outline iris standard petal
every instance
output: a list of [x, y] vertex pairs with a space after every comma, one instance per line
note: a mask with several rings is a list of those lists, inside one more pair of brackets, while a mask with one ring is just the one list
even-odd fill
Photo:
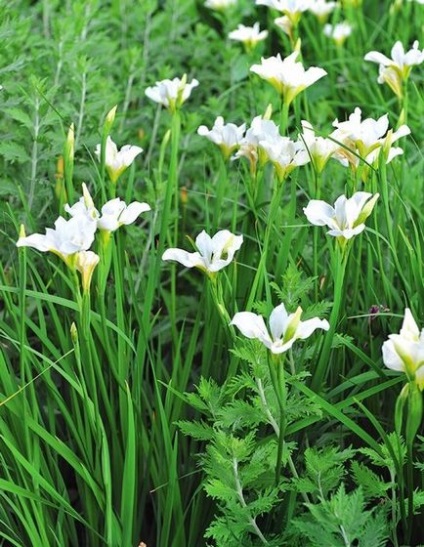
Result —
[[212, 238], [203, 230], [196, 238], [195, 243], [196, 247], [200, 253], [201, 256], [205, 259], [207, 264], [209, 265], [212, 259], [213, 249]]
[[372, 194], [367, 192], [356, 192], [350, 199], [346, 200], [346, 206], [345, 204], [347, 226], [345, 227], [353, 228], [365, 205], [368, 199], [372, 197]]
[[[405, 53], [404, 48], [401, 41], [397, 41], [392, 48], [391, 53], [392, 59], [396, 65], [400, 66], [398, 67], [403, 67], [404, 63], [404, 59]], [[389, 63], [393, 65], [393, 62]]]
[[406, 307], [404, 317], [402, 325], [399, 335], [407, 340], [418, 341], [420, 337], [420, 332], [416, 322], [413, 317], [410, 309]]
[[236, 251], [241, 247], [243, 240], [243, 235], [236, 236], [227, 230], [221, 230], [214, 235], [212, 239], [212, 247], [214, 256], [218, 256], [222, 259], [226, 261], [231, 261], [233, 258]]
[[275, 308], [274, 308], [270, 315], [269, 321], [271, 336], [274, 341], [284, 336], [288, 324], [289, 316], [283, 303], [282, 303]]

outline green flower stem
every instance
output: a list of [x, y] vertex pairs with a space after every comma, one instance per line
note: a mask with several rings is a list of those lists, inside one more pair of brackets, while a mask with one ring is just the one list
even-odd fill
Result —
[[[108, 317], [105, 300], [105, 294], [101, 295], [98, 295], [97, 302], [100, 316], [100, 320], [102, 333], [102, 342], [106, 355], [108, 356], [109, 362], [116, 362], [117, 358], [117, 354], [116, 347], [112, 348], [112, 342], [110, 332], [107, 325]], [[112, 372], [115, 378], [119, 383], [120, 380], [118, 376], [115, 372], [114, 367], [111, 367]], [[121, 388], [124, 388], [124, 385], [121, 385]]]
[[292, 23], [292, 31], [289, 35], [290, 45], [292, 50], [294, 51], [298, 40], [299, 38], [299, 21], [300, 23], [299, 19], [298, 21]]
[[[21, 398], [24, 409], [24, 413], [35, 418], [38, 413], [39, 404], [35, 391], [30, 361], [27, 348], [28, 346], [25, 321], [26, 317], [26, 294], [27, 266], [26, 249], [24, 247], [19, 250], [19, 279], [20, 283], [19, 288], [19, 321], [18, 325], [19, 357], [19, 369], [21, 386], [25, 386], [26, 397]], [[34, 449], [36, 445], [32, 440], [32, 436], [24, 420], [21, 429], [24, 439], [24, 443], [30, 457], [34, 457]], [[38, 484], [36, 487], [38, 494]]]
[[[388, 306], [391, 307], [390, 305], [391, 291], [392, 289], [389, 282], [390, 276], [390, 272], [386, 270], [388, 270], [388, 266], [385, 260], [385, 254], [383, 253], [382, 246], [381, 237], [375, 237], [376, 256], [378, 261], [378, 265], [381, 276], [381, 280], [383, 287], [384, 292], [383, 293], [386, 297]], [[372, 215], [371, 221], [376, 234], [380, 234], [379, 221], [383, 220], [384, 213], [381, 209], [377, 209], [376, 214]], [[377, 190], [374, 187], [371, 193], [375, 194]]]
[[411, 539], [412, 535], [414, 515], [414, 491], [413, 468], [413, 453], [412, 446], [407, 445], [407, 453], [406, 480], [408, 499], [408, 508], [407, 529], [405, 534], [405, 538], [406, 544], [410, 544]]
[[230, 333], [232, 339], [234, 340], [236, 336], [234, 329], [230, 324], [231, 318], [226, 308], [223, 293], [223, 288], [220, 274], [213, 274], [209, 276], [209, 286], [212, 299], [222, 321], [225, 326], [226, 331]]
[[314, 199], [320, 200], [318, 199], [320, 199], [322, 183], [322, 170], [318, 171], [315, 166], [314, 164], [313, 167], [314, 174], [315, 190], [315, 195]]
[[85, 291], [81, 294], [79, 281], [77, 272], [72, 269], [75, 291], [75, 295], [79, 310], [78, 323], [78, 330], [81, 334], [79, 345], [81, 354], [81, 359], [85, 366], [81, 369], [82, 379], [87, 380], [88, 394], [94, 405], [96, 420], [101, 420], [102, 411], [99, 402], [99, 393], [100, 393], [104, 406], [105, 411], [111, 427], [111, 432], [115, 430], [114, 421], [114, 417], [111, 409], [109, 396], [104, 379], [104, 371], [102, 370], [100, 360], [93, 357], [93, 351], [96, 351], [96, 347], [93, 343], [91, 329], [91, 299], [89, 291]]
[[395, 470], [390, 468], [389, 470], [390, 474], [390, 481], [393, 485], [391, 489], [391, 508], [392, 530], [393, 532], [391, 538], [394, 547], [399, 547], [397, 536], [396, 527], [398, 521], [398, 517], [397, 504], [398, 506], [397, 497], [397, 493], [396, 474]]
[[[167, 239], [172, 247], [177, 246], [178, 239], [179, 203], [178, 174], [178, 156], [181, 126], [180, 112], [176, 110], [172, 113], [171, 128], [171, 154], [167, 181], [162, 212], [158, 248], [158, 260], [160, 260], [164, 250]], [[176, 268], [171, 266], [170, 273], [170, 292], [169, 311], [170, 317], [176, 317]], [[178, 341], [178, 334], [176, 328], [175, 322], [172, 323], [174, 347], [177, 347]], [[171, 224], [171, 218], [172, 214], [174, 216], [172, 237], [168, 232], [168, 229]], [[171, 215], [171, 208], [174, 200], [174, 207]]]
[[294, 377], [296, 374], [296, 368], [294, 360], [292, 348], [290, 348], [288, 352], [289, 356], [289, 360], [290, 370], [291, 373]]
[[[120, 231], [116, 232], [115, 244], [112, 251], [113, 259], [113, 274], [115, 290], [115, 313], [117, 326], [120, 332], [128, 332], [128, 326], [125, 315], [125, 305], [124, 307], [125, 295], [123, 289], [125, 285], [124, 273], [127, 265], [125, 263], [123, 239], [124, 234]], [[115, 368], [116, 374], [119, 379], [119, 383], [121, 387], [120, 393], [121, 403], [126, 407], [126, 389], [125, 385], [128, 375], [128, 368], [129, 358], [128, 353], [129, 349], [125, 340], [119, 335], [117, 342], [117, 360], [111, 368]]]
[[255, 382], [257, 386], [258, 391], [261, 402], [269, 423], [272, 427], [275, 433], [279, 438], [280, 432], [279, 426], [269, 407], [262, 381], [259, 377], [255, 377]]
[[[90, 458], [91, 470], [94, 474], [94, 478], [97, 483], [103, 485], [103, 490], [105, 494], [104, 504], [101, 509], [105, 515], [104, 523], [105, 531], [105, 536], [110, 539], [107, 542], [108, 546], [113, 543], [111, 539], [113, 533], [112, 528], [112, 497], [111, 484], [109, 479], [110, 459], [107, 437], [105, 429], [99, 408], [96, 404], [97, 400], [97, 396], [93, 399], [91, 396], [93, 391], [91, 386], [87, 386], [86, 379], [86, 371], [87, 363], [85, 359], [86, 351], [81, 346], [78, 334], [78, 330], [70, 328], [74, 347], [74, 352], [80, 383], [85, 412], [84, 412], [87, 439], [90, 439], [94, 444], [90, 447], [91, 451]], [[97, 505], [93, 498], [91, 500], [92, 493], [90, 489], [85, 489], [85, 494], [88, 498], [84, 500], [89, 515], [90, 521], [94, 522], [96, 518], [96, 509]], [[109, 414], [108, 418], [112, 429], [110, 429], [112, 438], [119, 438], [114, 422]], [[114, 463], [116, 466], [116, 457]]]
[[294, 231], [296, 215], [297, 199], [297, 183], [295, 175], [292, 175], [290, 183], [290, 201], [288, 207], [288, 219], [285, 226], [285, 233], [278, 257], [279, 269], [284, 272], [287, 268], [291, 250], [292, 248], [293, 235]]
[[216, 191], [215, 212], [213, 224], [215, 231], [219, 228], [222, 215], [222, 205], [226, 189], [228, 188], [228, 181], [227, 162], [222, 154], [220, 154], [219, 161], [218, 175], [216, 183]]
[[111, 181], [113, 180], [109, 180], [108, 190], [109, 194], [109, 199], [114, 199], [116, 198], [117, 188], [117, 180]]
[[[85, 449], [88, 455], [89, 460], [93, 463], [92, 470], [94, 470], [96, 479], [100, 481], [100, 476], [97, 476], [96, 469], [96, 465], [94, 465], [95, 451], [94, 445], [94, 440], [98, 438], [97, 432], [96, 413], [94, 406], [87, 387], [85, 376], [85, 361], [81, 349], [80, 340], [77, 327], [72, 323], [71, 330], [71, 336], [74, 349], [74, 353], [77, 373], [81, 391], [81, 395], [84, 407], [82, 413], [84, 428], [82, 436], [85, 437]], [[94, 506], [91, 499], [91, 494], [90, 490], [86, 488], [84, 492], [86, 496], [85, 502], [87, 506], [89, 512]], [[78, 407], [75, 398], [72, 405]], [[94, 513], [91, 517], [94, 518]], [[84, 408], [88, 410], [85, 412]], [[82, 423], [80, 418], [80, 425]]]
[[[106, 156], [106, 143], [108, 135], [107, 131], [103, 130], [102, 135], [100, 149], [100, 174], [99, 174], [101, 193], [102, 201], [105, 202], [108, 200], [108, 196], [111, 193], [106, 191], [106, 180], [105, 182], [106, 174], [105, 158]], [[110, 186], [109, 189], [110, 191]]]
[[20, 369], [20, 378], [23, 383], [30, 381], [31, 377], [27, 375], [27, 351], [26, 349], [27, 345], [25, 320], [26, 314], [26, 295], [25, 297], [27, 274], [26, 249], [27, 248], [23, 247], [19, 250], [18, 257], [19, 255], [19, 278], [20, 282], [19, 291], [19, 324], [18, 326], [20, 351], [19, 355]]
[[319, 235], [317, 230], [313, 230], [313, 269], [314, 287], [314, 291], [315, 301], [318, 301], [319, 295], [319, 284], [320, 286], [319, 272], [320, 270], [318, 262], [319, 255], [318, 251], [319, 241], [318, 239]]
[[[318, 301], [319, 295], [319, 254], [318, 250], [319, 246], [319, 239], [320, 235], [318, 231], [314, 229], [313, 234], [313, 268], [314, 286], [315, 300]], [[320, 198], [321, 187], [322, 179], [322, 172], [318, 172], [314, 167], [315, 195], [315, 199], [319, 200]]]
[[317, 365], [313, 373], [310, 387], [313, 391], [320, 392], [330, 361], [331, 347], [338, 323], [341, 305], [343, 298], [343, 289], [345, 274], [349, 253], [349, 242], [343, 239], [341, 242], [337, 241], [336, 246], [332, 254], [332, 271], [334, 279], [334, 288], [333, 305], [329, 321], [330, 327], [325, 336]]
[[112, 249], [113, 245], [111, 232], [102, 230], [100, 234], [98, 246], [98, 253], [100, 260], [95, 273], [97, 280], [96, 286], [99, 297], [99, 300], [103, 300], [105, 294], [108, 276], [110, 271], [112, 258]]
[[[153, 326], [154, 306], [159, 299], [163, 249], [164, 249], [164, 241], [158, 243], [158, 248], [155, 248], [154, 243], [155, 234], [157, 233], [153, 225], [150, 231], [150, 245], [148, 246], [151, 250], [153, 257], [148, 263], [147, 276], [144, 293], [144, 304], [142, 310], [140, 321], [140, 331], [139, 342], [137, 348], [137, 358], [140, 363], [145, 363], [147, 352], [148, 354], [148, 342]], [[161, 173], [162, 173], [163, 157], [165, 150], [167, 139], [166, 136], [162, 143], [159, 166], [159, 179], [160, 187], [162, 182]], [[159, 218], [155, 211], [154, 218]], [[161, 223], [161, 229], [162, 231], [163, 217]]]
[[414, 380], [409, 383], [407, 403], [407, 412], [405, 436], [407, 449], [407, 475], [406, 480], [408, 495], [408, 524], [406, 536], [406, 543], [410, 543], [412, 534], [414, 514], [414, 492], [413, 469], [413, 454], [414, 440], [421, 424], [423, 413], [423, 403], [422, 394], [418, 386]]
[[91, 314], [90, 303], [90, 296], [87, 292], [81, 295], [79, 278], [75, 268], [72, 271], [73, 276], [75, 297], [79, 308], [78, 325], [78, 330], [81, 335], [79, 346], [81, 354], [81, 359], [85, 366], [81, 370], [82, 378], [87, 378], [87, 382], [89, 389], [89, 395], [94, 404], [94, 408], [98, 411], [99, 407], [97, 389], [97, 384], [93, 367], [93, 361], [91, 352], [90, 335]]
[[[266, 220], [267, 221], [265, 231], [263, 244], [260, 261], [252, 284], [247, 305], [247, 309], [251, 309], [253, 303], [260, 293], [267, 276], [266, 262], [268, 257], [272, 231], [276, 228], [276, 222], [280, 205], [282, 194], [284, 187], [284, 181], [275, 185], [271, 200], [269, 214]], [[268, 294], [269, 299], [272, 297]], [[266, 285], [267, 291], [268, 289], [268, 285]]]
[[282, 100], [280, 115], [280, 134], [283, 135], [287, 134], [288, 128], [288, 119], [289, 107], [290, 105], [283, 97]]
[[[293, 100], [292, 104], [293, 104], [294, 122], [295, 128], [301, 128], [301, 120], [304, 119], [306, 111], [309, 111], [309, 108], [303, 106], [308, 103], [306, 99], [303, 94], [303, 96], [296, 96]], [[306, 119], [310, 119], [309, 115]], [[288, 133], [287, 131], [287, 136], [289, 136]], [[300, 103], [302, 99], [302, 104]]]
[[[253, 72], [249, 71], [249, 76], [248, 74], [249, 82], [248, 88], [249, 92], [249, 101], [250, 111], [252, 112], [256, 112], [257, 104], [257, 93], [254, 92], [257, 91], [257, 87], [255, 86], [255, 82], [256, 76]], [[254, 59], [252, 54], [251, 58], [253, 59], [249, 60], [249, 66], [250, 66], [256, 62], [256, 59]]]
[[[278, 424], [269, 407], [262, 381], [259, 377], [255, 377], [255, 382], [257, 386], [258, 393], [262, 404], [263, 409], [266, 415], [270, 425], [271, 425], [279, 441], [280, 438], [280, 427]], [[291, 454], [288, 454], [288, 463], [293, 476], [298, 479], [299, 475], [294, 464]], [[302, 492], [301, 495], [305, 503], [311, 503], [307, 494]], [[291, 358], [292, 361], [292, 355]]]
[[[181, 125], [180, 114], [177, 109], [172, 115], [171, 126], [171, 153], [168, 176], [165, 191], [159, 238], [159, 247], [158, 251], [161, 256], [165, 247], [171, 212], [172, 201], [174, 200], [174, 209], [173, 214], [175, 215], [174, 228], [178, 227], [178, 208], [179, 203], [178, 186], [178, 155]], [[178, 232], [174, 231], [173, 236], [170, 240], [172, 245], [176, 245], [178, 240]]]
[[280, 415], [279, 428], [277, 456], [275, 481], [277, 486], [279, 484], [281, 469], [281, 462], [283, 454], [285, 431], [287, 423], [286, 418], [286, 403], [287, 397], [284, 373], [285, 354], [279, 355], [269, 354], [268, 362], [271, 380], [277, 400]]
[[121, 390], [121, 396], [124, 396], [126, 389], [125, 385], [126, 375], [126, 369], [121, 370], [121, 365], [126, 361], [125, 356], [127, 349], [121, 336], [118, 337], [118, 348], [112, 348], [111, 337], [107, 327], [106, 290], [108, 276], [113, 262], [114, 285], [116, 292], [116, 314], [118, 325], [122, 332], [125, 332], [125, 326], [121, 287], [125, 284], [122, 275], [124, 268], [120, 243], [120, 234], [103, 231], [100, 238], [99, 245], [99, 250], [100, 262], [97, 268], [97, 303], [101, 317], [102, 341], [105, 351], [109, 358], [110, 363], [113, 363], [110, 369]]
[[403, 83], [403, 89], [402, 98], [400, 102], [400, 114], [398, 122], [398, 126], [402, 125], [403, 124], [407, 124], [409, 109], [408, 86], [408, 79], [406, 79]]
[[[208, 281], [209, 291], [214, 305], [218, 312], [221, 321], [224, 327], [224, 335], [226, 338], [226, 345], [229, 346], [233, 345], [236, 338], [236, 333], [233, 325], [230, 324], [232, 319], [225, 304], [224, 293], [224, 288], [222, 282], [222, 277], [227, 274], [221, 273], [208, 275]], [[233, 357], [230, 362], [226, 376], [228, 380], [234, 377], [237, 371], [239, 364], [239, 359]], [[229, 281], [230, 287], [234, 286]], [[230, 297], [232, 299], [231, 294]]]
[[[100, 261], [96, 269], [95, 273], [97, 281], [95, 285], [97, 294], [96, 303], [101, 319], [100, 321], [102, 333], [102, 342], [105, 352], [108, 357], [110, 362], [118, 363], [116, 347], [112, 347], [112, 341], [111, 334], [107, 327], [108, 315], [106, 305], [106, 291], [107, 281], [111, 266], [114, 242], [112, 232], [102, 231], [100, 234], [98, 252], [100, 257]], [[119, 376], [114, 367], [110, 367], [115, 379], [119, 383], [121, 388], [125, 391], [125, 386]]]
[[171, 154], [169, 170], [168, 185], [173, 193], [174, 199], [174, 237], [173, 241], [176, 246], [178, 242], [179, 201], [180, 197], [179, 195], [178, 164], [178, 157], [181, 128], [181, 120], [179, 111], [177, 109], [172, 116], [171, 131]]
[[385, 159], [381, 156], [379, 164], [379, 168], [378, 172], [385, 217], [388, 236], [390, 244], [390, 250], [397, 272], [396, 272], [402, 282], [405, 293], [410, 295], [410, 289], [404, 274], [404, 267], [400, 264], [397, 251], [398, 247], [397, 242], [394, 235], [393, 226], [398, 225], [393, 222], [393, 216], [390, 210], [389, 194], [387, 176], [387, 167]]
[[258, 210], [258, 202], [260, 203], [262, 200], [262, 196], [260, 195], [260, 191], [263, 186], [264, 172], [264, 168], [257, 162], [255, 169], [250, 169], [250, 174], [249, 183], [247, 189], [247, 195], [249, 207], [250, 210], [253, 214], [256, 222], [260, 218]]

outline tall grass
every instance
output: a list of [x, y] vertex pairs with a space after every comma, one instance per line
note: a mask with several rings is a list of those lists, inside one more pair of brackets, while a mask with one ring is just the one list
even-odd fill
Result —
[[[378, 66], [362, 59], [372, 49], [388, 55], [396, 39], [408, 50], [424, 26], [424, 7], [417, 2], [369, 2], [336, 10], [329, 21], [349, 20], [354, 30], [343, 46], [337, 46], [322, 34], [322, 25], [312, 13], [303, 13], [298, 27], [303, 64], [325, 68], [328, 75], [300, 94], [284, 113], [276, 90], [248, 70], [264, 56], [292, 53], [290, 39], [274, 26], [272, 10], [240, 0], [237, 8], [220, 13], [188, 0], [37, 2], [14, 0], [0, 6], [1, 196], [2, 236], [0, 276], [0, 535], [4, 545], [64, 546], [83, 545], [182, 547], [204, 545], [315, 545], [339, 537], [337, 545], [354, 545], [354, 533], [360, 531], [359, 545], [418, 544], [424, 536], [420, 507], [423, 497], [421, 421], [410, 438], [407, 405], [399, 421], [399, 395], [407, 377], [384, 368], [380, 349], [390, 333], [398, 333], [405, 308], [410, 308], [419, 326], [424, 324], [423, 305], [423, 65], [414, 67], [408, 82], [407, 103], [398, 100], [387, 86], [377, 84]], [[280, 185], [270, 163], [253, 170], [247, 159], [224, 159], [216, 146], [196, 133], [200, 124], [211, 128], [217, 115], [239, 125], [267, 112], [278, 125], [283, 120], [282, 134], [297, 139], [303, 119], [311, 122], [318, 134], [329, 135], [333, 120], [343, 121], [358, 107], [373, 120], [388, 113], [391, 129], [407, 122], [412, 134], [398, 141], [405, 154], [369, 169], [362, 160], [356, 173], [332, 159], [319, 176], [311, 163], [294, 169]], [[102, 257], [88, 292], [82, 290], [80, 277], [55, 255], [16, 245], [23, 224], [26, 234], [41, 233], [81, 197], [85, 181], [98, 209], [111, 197], [148, 203], [152, 208], [129, 226], [121, 226], [106, 243], [99, 234], [92, 248]], [[237, 311], [253, 311], [266, 317], [282, 301], [291, 314], [301, 304], [307, 318], [327, 317], [331, 328], [297, 344], [276, 366], [259, 343], [247, 341], [228, 323]], [[345, 254], [323, 228], [311, 226], [302, 211], [311, 199], [334, 200], [359, 190], [381, 195], [363, 233], [354, 238]], [[204, 229], [210, 236], [223, 228], [244, 236], [243, 245], [230, 265], [213, 276], [162, 260], [163, 251], [173, 246], [192, 252], [194, 239]], [[184, 76], [201, 82], [176, 114], [153, 103], [143, 93], [158, 80]], [[102, 151], [99, 162], [93, 150], [110, 135], [120, 147], [130, 142], [145, 150], [113, 185], [109, 179]], [[248, 52], [226, 37], [238, 24], [256, 22], [270, 31], [267, 40]], [[335, 526], [326, 540], [324, 522]], [[347, 518], [358, 515], [358, 531]], [[106, 116], [116, 104], [114, 123]]]

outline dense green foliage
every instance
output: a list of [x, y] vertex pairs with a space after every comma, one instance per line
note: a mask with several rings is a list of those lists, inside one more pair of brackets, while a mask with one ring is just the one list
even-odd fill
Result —
[[[4, 0], [0, 6], [0, 207], [3, 244], [0, 250], [0, 545], [61, 546], [157, 547], [322, 546], [419, 545], [423, 540], [424, 477], [421, 385], [412, 377], [384, 367], [381, 347], [391, 333], [398, 333], [407, 307], [420, 327], [424, 327], [424, 168], [422, 122], [424, 114], [423, 64], [413, 67], [401, 100], [388, 86], [377, 83], [378, 65], [363, 59], [372, 50], [388, 55], [398, 39], [408, 51], [424, 29], [424, 4], [404, 1], [345, 2], [329, 16], [333, 24], [346, 19], [354, 29], [341, 47], [323, 34], [321, 22], [310, 12], [303, 13], [292, 40], [273, 22], [275, 11], [246, 0], [221, 13], [206, 7], [203, 0], [39, 0]], [[281, 134], [297, 140], [305, 119], [324, 137], [334, 130], [333, 121], [346, 121], [358, 106], [364, 119], [388, 115], [390, 129], [406, 123], [412, 132], [396, 142], [404, 151], [387, 164], [382, 156], [372, 165], [356, 152], [357, 168], [348, 168], [332, 158], [320, 174], [312, 162], [297, 167], [279, 181], [273, 165], [224, 158], [217, 146], [196, 133], [200, 124], [211, 128], [218, 116], [249, 129], [255, 116], [267, 116], [280, 126]], [[81, 198], [84, 181], [98, 210], [111, 198], [148, 203], [152, 210], [110, 234], [97, 233], [93, 248], [101, 257], [87, 292], [75, 268], [54, 254], [16, 246], [19, 236], [42, 233]], [[329, 320], [329, 331], [318, 330], [277, 356], [257, 339], [247, 340], [230, 321], [238, 311], [256, 312], [266, 318], [282, 301], [290, 314], [302, 307], [302, 322], [316, 317]], [[366, 219], [366, 229], [348, 241], [328, 236], [325, 229], [310, 225], [303, 211], [312, 198], [333, 204], [342, 193], [350, 197], [358, 190], [380, 195]], [[202, 229], [212, 236], [220, 229], [243, 235], [243, 244], [227, 267], [212, 275], [161, 259], [170, 246], [190, 251]], [[322, 67], [328, 74], [300, 93], [288, 107], [271, 85], [249, 70], [264, 57], [290, 55], [296, 46], [305, 67]], [[145, 96], [147, 86], [183, 75], [200, 82], [177, 112], [170, 112]], [[128, 143], [144, 150], [114, 183], [104, 161], [108, 135], [121, 147]], [[270, 34], [251, 51], [227, 37], [238, 25], [257, 22]]]

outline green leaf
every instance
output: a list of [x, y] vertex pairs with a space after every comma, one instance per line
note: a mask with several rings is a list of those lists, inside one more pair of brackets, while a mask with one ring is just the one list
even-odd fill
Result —
[[8, 115], [9, 115], [14, 119], [20, 122], [24, 127], [28, 128], [28, 129], [33, 127], [34, 123], [34, 122], [28, 114], [23, 110], [17, 107], [13, 107], [13, 108], [8, 109]]
[[28, 162], [30, 159], [30, 155], [28, 151], [23, 146], [12, 141], [2, 140], [0, 143], [0, 156], [3, 156], [6, 161], [13, 163], [17, 162], [22, 164]]
[[214, 436], [214, 431], [212, 427], [203, 422], [182, 420], [176, 422], [176, 424], [181, 430], [183, 434], [192, 437], [197, 440], [203, 441], [207, 441], [211, 440]]
[[362, 463], [355, 461], [351, 461], [351, 468], [355, 481], [363, 490], [365, 496], [371, 498], [379, 498], [387, 496], [387, 490], [391, 488], [393, 485], [384, 481], [375, 473]]

